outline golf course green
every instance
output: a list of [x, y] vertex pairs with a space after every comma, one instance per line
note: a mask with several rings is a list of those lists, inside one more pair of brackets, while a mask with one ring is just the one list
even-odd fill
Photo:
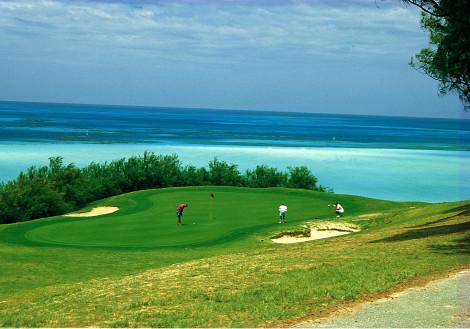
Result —
[[[119, 208], [117, 212], [93, 217], [59, 216], [0, 226], [0, 254], [2, 273], [0, 280], [0, 327], [63, 327], [106, 326], [110, 327], [285, 326], [301, 319], [331, 311], [343, 303], [382, 294], [401, 286], [411, 285], [415, 280], [428, 278], [470, 265], [468, 239], [470, 227], [469, 202], [435, 204], [385, 201], [355, 196], [281, 188], [254, 189], [231, 187], [184, 187], [139, 191], [100, 200], [77, 212], [82, 213], [97, 207], [111, 206]], [[301, 230], [304, 224], [319, 221], [340, 222], [357, 225], [361, 232], [333, 238], [286, 245], [273, 243], [270, 238], [282, 232]], [[278, 207], [282, 202], [288, 206], [287, 224], [278, 224]], [[345, 216], [338, 219], [328, 205], [339, 201], [346, 210]], [[187, 203], [181, 226], [177, 224], [175, 211], [179, 203]]]
[[[307, 220], [330, 217], [335, 212], [326, 205], [338, 201], [342, 202], [350, 214], [354, 214], [371, 210], [385, 210], [399, 205], [388, 202], [371, 200], [367, 207], [363, 201], [324, 193], [279, 189], [258, 189], [248, 190], [241, 188], [175, 188], [171, 189], [140, 191], [107, 199], [92, 206], [114, 206], [119, 208], [119, 212], [101, 216], [76, 219], [67, 217], [60, 217], [25, 232], [25, 237], [32, 242], [79, 246], [110, 247], [155, 247], [192, 247], [202, 245], [222, 243], [259, 231], [270, 229], [277, 226], [278, 206], [282, 203], [289, 204], [288, 223], [300, 223]], [[176, 225], [175, 209], [180, 202], [191, 205], [184, 211], [183, 226]], [[209, 195], [213, 191], [217, 191], [214, 198]]]

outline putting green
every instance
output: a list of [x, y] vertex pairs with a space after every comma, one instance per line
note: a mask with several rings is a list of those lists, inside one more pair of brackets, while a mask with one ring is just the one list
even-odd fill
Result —
[[[141, 191], [122, 195], [97, 202], [91, 206], [115, 206], [120, 208], [119, 212], [95, 217], [83, 218], [58, 217], [51, 220], [45, 220], [39, 225], [34, 225], [23, 234], [26, 239], [39, 243], [74, 246], [111, 247], [184, 247], [222, 243], [278, 226], [277, 219], [278, 214], [277, 209], [280, 203], [286, 203], [288, 207], [288, 223], [295, 223], [313, 219], [331, 217], [333, 213], [326, 205], [337, 200], [343, 203], [348, 214], [352, 214], [386, 207], [390, 202], [308, 191], [275, 188], [269, 189], [253, 189], [226, 187], [190, 187]], [[176, 224], [175, 208], [182, 202], [190, 205], [184, 212], [182, 227]], [[210, 195], [211, 191], [215, 193], [214, 200]]]

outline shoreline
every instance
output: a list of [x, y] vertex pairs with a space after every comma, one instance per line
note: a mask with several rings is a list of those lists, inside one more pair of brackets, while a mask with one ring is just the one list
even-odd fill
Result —
[[25, 170], [32, 165], [38, 166], [47, 164], [49, 156], [63, 156], [66, 163], [74, 163], [81, 168], [92, 162], [104, 162], [143, 154], [146, 150], [160, 154], [177, 154], [184, 165], [205, 166], [216, 157], [224, 161], [238, 165], [239, 170], [253, 169], [257, 165], [264, 164], [282, 169], [292, 166], [308, 166], [318, 179], [321, 185], [333, 188], [334, 193], [356, 195], [393, 201], [448, 202], [470, 199], [470, 187], [463, 186], [463, 182], [470, 180], [470, 172], [463, 170], [470, 165], [470, 151], [415, 150], [336, 148], [259, 147], [143, 144], [114, 144], [52, 143], [48, 144], [36, 143], [9, 144], [0, 142], [0, 153], [4, 155], [0, 161], [0, 181], [4, 182], [16, 178], [21, 170]]
[[[122, 142], [116, 141], [108, 142], [86, 141], [58, 141], [46, 140], [25, 141], [15, 140], [6, 142], [0, 140], [0, 147], [13, 146], [52, 145], [70, 145], [74, 146], [78, 145], [95, 146], [130, 146], [155, 148], [156, 147], [181, 148], [181, 149], [194, 148], [206, 149], [208, 148], [224, 150], [230, 149], [245, 150], [261, 149], [293, 151], [296, 150], [309, 150], [319, 152], [331, 152], [341, 150], [348, 152], [366, 153], [379, 151], [387, 153], [421, 153], [425, 154], [444, 153], [454, 154], [455, 152], [470, 153], [470, 148], [466, 149], [458, 148], [434, 148], [430, 147], [426, 148], [420, 147], [382, 147], [368, 143], [357, 145], [337, 145], [341, 142], [332, 142], [331, 145], [303, 145], [293, 142], [292, 145], [272, 144], [264, 143], [256, 144], [218, 143], [197, 143], [158, 141], [145, 141], [141, 142], [133, 141], [128, 141]], [[334, 144], [338, 146], [331, 146]], [[363, 150], [364, 152], [358, 151]]]

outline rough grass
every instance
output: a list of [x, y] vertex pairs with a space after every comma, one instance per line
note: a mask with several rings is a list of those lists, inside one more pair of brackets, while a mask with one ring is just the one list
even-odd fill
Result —
[[[182, 248], [175, 250], [110, 250], [36, 246], [26, 246], [12, 243], [0, 245], [3, 272], [0, 281], [0, 327], [82, 327], [86, 326], [111, 327], [268, 327], [282, 326], [298, 319], [318, 316], [342, 303], [385, 292], [399, 285], [405, 285], [417, 277], [438, 274], [453, 268], [470, 264], [469, 232], [470, 228], [469, 203], [430, 204], [399, 204], [382, 208], [382, 214], [364, 222], [353, 222], [362, 227], [362, 231], [354, 235], [290, 245], [277, 245], [270, 243], [269, 237], [282, 229], [277, 226], [255, 229], [228, 242], [199, 248]], [[372, 200], [352, 197], [357, 204], [357, 214], [341, 220], [350, 221], [360, 215], [375, 212]], [[38, 280], [35, 284], [26, 284], [29, 280]], [[19, 276], [19, 286], [15, 282], [15, 276]], [[8, 231], [0, 227], [0, 234]]]

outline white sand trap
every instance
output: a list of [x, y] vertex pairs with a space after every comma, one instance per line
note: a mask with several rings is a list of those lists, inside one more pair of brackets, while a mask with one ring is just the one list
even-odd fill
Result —
[[118, 207], [108, 206], [104, 206], [100, 207], [96, 207], [91, 210], [91, 211], [83, 213], [73, 213], [64, 215], [64, 216], [69, 217], [91, 217], [103, 215], [113, 213], [119, 210], [119, 208]]
[[309, 235], [303, 235], [298, 233], [294, 234], [287, 232], [276, 238], [273, 238], [272, 241], [276, 243], [287, 244], [297, 243], [328, 238], [344, 235], [360, 231], [356, 226], [352, 224], [344, 223], [322, 222], [324, 223], [310, 224], [309, 223], [310, 229]]

